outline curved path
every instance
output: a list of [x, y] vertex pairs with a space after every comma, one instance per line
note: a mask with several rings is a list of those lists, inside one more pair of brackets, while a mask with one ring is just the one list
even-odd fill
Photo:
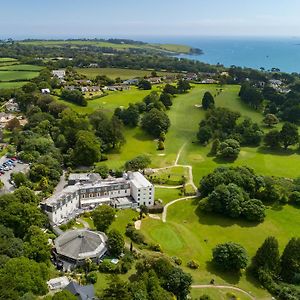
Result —
[[196, 196], [190, 196], [177, 199], [172, 201], [165, 205], [163, 210], [162, 217], [162, 222], [166, 223], [167, 211], [168, 207], [172, 205], [177, 202], [191, 199], [197, 198], [197, 194]]
[[171, 186], [159, 185], [155, 185], [156, 188], [160, 188], [171, 189], [178, 189], [183, 187], [183, 185]]
[[[193, 176], [193, 170], [191, 165], [184, 165], [178, 164], [181, 154], [184, 148], [187, 143], [184, 143], [178, 152], [175, 160], [174, 165], [155, 169], [155, 171], [164, 170], [166, 170], [175, 167], [180, 167], [187, 168], [188, 170], [188, 179], [186, 183], [186, 184], [190, 184], [193, 188], [195, 190], [196, 194], [195, 196], [189, 196], [177, 199], [174, 200], [165, 205], [164, 208], [162, 215], [162, 222], [166, 223], [167, 211], [168, 207], [172, 205], [177, 202], [196, 198], [199, 196], [197, 187], [194, 183]], [[155, 186], [159, 188], [174, 189], [182, 187], [182, 185], [180, 186], [167, 186], [157, 185]]]
[[212, 288], [217, 289], [228, 289], [238, 291], [246, 295], [252, 300], [256, 300], [256, 299], [253, 295], [248, 292], [244, 290], [234, 286], [222, 285], [192, 285], [191, 288], [196, 289]]

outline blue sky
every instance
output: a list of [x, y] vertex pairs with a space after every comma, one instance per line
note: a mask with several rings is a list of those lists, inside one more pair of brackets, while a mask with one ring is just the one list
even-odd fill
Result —
[[214, 0], [153, 0], [147, 1], [137, 0], [6, 0], [1, 2], [0, 23], [0, 37], [64, 37], [69, 36], [103, 37], [166, 36], [288, 36], [300, 36], [300, 0], [294, 0]]

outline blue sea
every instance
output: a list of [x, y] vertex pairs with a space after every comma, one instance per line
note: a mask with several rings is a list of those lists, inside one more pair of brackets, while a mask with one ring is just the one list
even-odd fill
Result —
[[220, 63], [227, 67], [234, 65], [244, 67], [249, 67], [258, 69], [261, 68], [268, 70], [272, 68], [279, 68], [281, 71], [290, 73], [295, 72], [300, 73], [300, 38], [293, 37], [289, 38], [240, 38], [236, 37], [232, 38], [218, 37], [176, 37], [166, 38], [159, 37], [148, 38], [150, 37], [141, 39], [148, 42], [167, 43], [185, 44], [193, 47], [202, 49], [204, 53], [203, 55], [181, 55], [180, 57], [188, 58], [212, 64]]

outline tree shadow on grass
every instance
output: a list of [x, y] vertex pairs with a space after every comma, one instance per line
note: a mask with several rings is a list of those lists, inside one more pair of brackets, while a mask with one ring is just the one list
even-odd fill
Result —
[[277, 202], [272, 204], [271, 204], [268, 206], [266, 207], [274, 211], [280, 211], [284, 208], [284, 204]]
[[133, 135], [134, 138], [140, 141], [152, 141], [155, 139], [146, 133], [142, 131], [139, 131]]
[[[223, 271], [219, 269], [214, 265], [212, 261], [207, 261], [206, 264], [206, 268], [210, 273], [222, 278], [223, 280], [232, 285], [234, 285], [238, 284], [242, 275], [241, 272]], [[218, 282], [215, 282], [215, 284], [218, 284]]]
[[257, 148], [257, 152], [263, 154], [269, 154], [281, 156], [290, 156], [295, 154], [299, 152], [296, 150], [290, 149], [286, 149], [280, 148], [272, 149], [264, 146]]
[[199, 205], [195, 210], [195, 213], [198, 217], [199, 223], [205, 225], [217, 225], [223, 227], [230, 227], [234, 225], [236, 225], [242, 228], [251, 227], [255, 227], [260, 223], [258, 222], [251, 222], [246, 220], [238, 219], [233, 219], [226, 217], [222, 216], [222, 215], [209, 212], [206, 212], [200, 209]]
[[254, 277], [249, 268], [249, 266], [246, 270], [245, 274], [246, 276], [246, 280], [250, 283], [257, 288], [263, 288], [259, 281]]

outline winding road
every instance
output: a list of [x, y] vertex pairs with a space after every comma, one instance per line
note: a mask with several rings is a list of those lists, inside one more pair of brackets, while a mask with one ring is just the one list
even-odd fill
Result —
[[[188, 178], [186, 184], [190, 184], [193, 188], [195, 190], [196, 194], [195, 196], [189, 196], [176, 199], [170, 202], [164, 206], [164, 209], [162, 215], [162, 222], [166, 223], [167, 213], [168, 207], [180, 201], [182, 201], [196, 198], [199, 196], [197, 187], [194, 183], [193, 176], [193, 170], [191, 165], [184, 165], [178, 164], [181, 155], [183, 150], [187, 143], [184, 143], [181, 147], [178, 152], [175, 160], [174, 165], [169, 166], [161, 168], [154, 169], [154, 171], [166, 170], [175, 167], [180, 167], [187, 168], [188, 170]], [[170, 186], [156, 185], [155, 187], [168, 189], [172, 189], [181, 188], [182, 186], [183, 185], [175, 186]]]
[[246, 295], [252, 300], [256, 300], [258, 298], [256, 298], [251, 294], [248, 292], [244, 290], [234, 286], [220, 285], [192, 285], [191, 288], [196, 289], [203, 289], [207, 288], [218, 289], [227, 289], [231, 290], [238, 291]]

